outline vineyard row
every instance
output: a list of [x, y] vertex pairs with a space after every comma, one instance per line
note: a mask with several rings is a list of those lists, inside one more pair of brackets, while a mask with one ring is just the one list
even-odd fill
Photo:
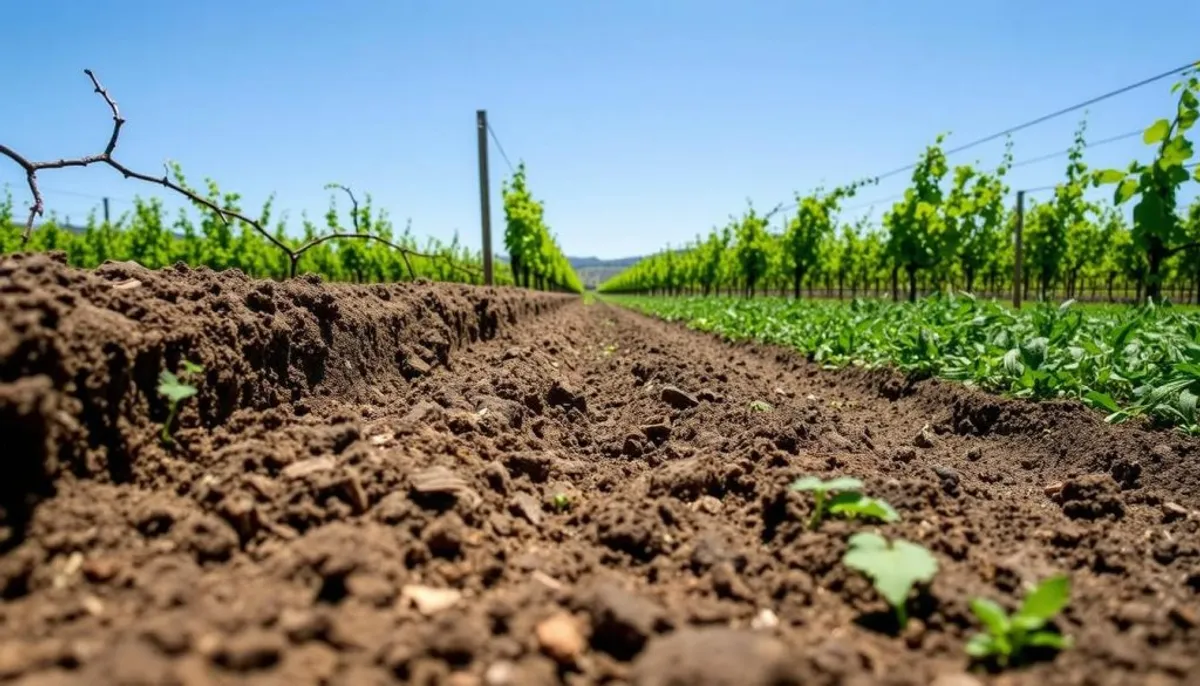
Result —
[[[421, 247], [408, 226], [398, 237], [386, 212], [373, 208], [369, 195], [362, 204], [350, 189], [333, 183], [326, 188], [343, 191], [350, 199], [350, 228], [344, 227], [335, 200], [331, 199], [322, 229], [305, 216], [297, 239], [282, 220], [272, 223], [272, 199], [267, 200], [256, 218], [243, 213], [240, 194], [221, 191], [216, 182], [207, 178], [203, 192], [189, 186], [178, 164], [170, 165], [169, 174], [157, 177], [137, 172], [121, 164], [114, 156], [121, 131], [126, 122], [115, 101], [90, 70], [84, 71], [111, 113], [114, 124], [105, 148], [100, 153], [69, 159], [35, 162], [0, 143], [0, 153], [23, 168], [32, 199], [25, 224], [16, 224], [11, 191], [0, 198], [0, 254], [22, 251], [64, 251], [73, 266], [94, 267], [108, 260], [133, 261], [152, 269], [179, 262], [218, 270], [237, 269], [253, 277], [283, 279], [308, 272], [332, 281], [387, 282], [424, 279], [483, 283], [483, 254], [460, 245], [457, 235], [448, 244], [431, 238]], [[34, 219], [45, 211], [38, 183], [39, 171], [94, 165], [107, 166], [126, 177], [161, 186], [186, 197], [199, 212], [198, 222], [182, 210], [173, 220], [167, 216], [160, 199], [135, 198], [133, 210], [114, 221], [98, 221], [93, 211], [82, 232], [72, 232], [59, 225], [53, 217], [34, 230]], [[506, 242], [510, 270], [495, 274], [495, 282], [545, 290], [583, 291], [581, 283], [544, 220], [543, 204], [530, 193], [523, 163], [503, 185]]]
[[[1200, 181], [1200, 168], [1191, 162], [1194, 143], [1186, 136], [1200, 115], [1200, 80], [1192, 69], [1173, 87], [1178, 96], [1175, 112], [1146, 128], [1142, 140], [1155, 151], [1151, 163], [1132, 162], [1126, 169], [1093, 170], [1084, 161], [1086, 122], [1080, 124], [1069, 152], [1065, 180], [1055, 185], [1049, 200], [1009, 207], [1007, 175], [1013, 164], [1011, 139], [999, 166], [992, 170], [948, 164], [941, 134], [920, 155], [902, 199], [894, 204], [874, 227], [864, 218], [852, 223], [839, 220], [842, 203], [879, 179], [869, 179], [796, 197], [796, 212], [786, 217], [781, 231], [769, 227], [775, 211], [759, 214], [751, 204], [739, 217], [678, 249], [669, 248], [638, 263], [600, 285], [602, 293], [704, 294], [785, 292], [797, 298], [817, 290], [837, 293], [886, 290], [898, 301], [904, 291], [911, 302], [923, 290], [955, 289], [996, 294], [1022, 284], [1017, 292], [1044, 300], [1059, 294], [1074, 298], [1093, 296], [1159, 300], [1165, 293], [1191, 302], [1200, 302], [1200, 198], [1184, 209], [1178, 199], [1184, 185]], [[1091, 202], [1084, 196], [1087, 188], [1106, 184], [1115, 185], [1112, 202]], [[1132, 202], [1132, 222], [1121, 209]]]

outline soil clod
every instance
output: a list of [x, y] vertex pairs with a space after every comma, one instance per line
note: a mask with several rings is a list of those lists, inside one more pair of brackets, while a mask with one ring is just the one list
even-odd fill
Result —
[[661, 388], [661, 400], [677, 410], [686, 410], [698, 406], [700, 402], [695, 396], [677, 387], [668, 385]]
[[638, 686], [799, 686], [810, 682], [800, 673], [798, 656], [778, 640], [759, 632], [721, 628], [684, 629], [654, 640], [635, 663], [632, 682]]
[[1109, 474], [1089, 474], [1063, 483], [1059, 496], [1064, 514], [1073, 519], [1098, 519], [1104, 517], [1119, 519], [1124, 516], [1125, 508], [1118, 483]]

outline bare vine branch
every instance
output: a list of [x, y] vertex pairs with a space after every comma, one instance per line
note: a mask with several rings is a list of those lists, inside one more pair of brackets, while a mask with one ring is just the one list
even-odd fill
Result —
[[348, 187], [334, 183], [327, 187], [341, 189], [349, 195], [353, 204], [354, 232], [336, 232], [312, 239], [295, 248], [290, 247], [266, 229], [260, 222], [241, 213], [221, 206], [178, 183], [171, 180], [169, 167], [165, 166], [163, 176], [157, 177], [135, 171], [115, 159], [114, 154], [122, 128], [126, 122], [115, 100], [101, 84], [91, 69], [84, 69], [85, 73], [91, 81], [94, 92], [100, 95], [110, 110], [114, 124], [106, 146], [102, 152], [80, 157], [34, 162], [5, 145], [0, 144], [0, 153], [12, 160], [24, 170], [33, 201], [22, 236], [22, 247], [31, 239], [35, 217], [44, 216], [44, 200], [38, 184], [37, 173], [42, 170], [75, 167], [85, 167], [99, 163], [114, 169], [127, 179], [134, 179], [161, 186], [182, 195], [196, 205], [209, 209], [224, 222], [239, 221], [252, 228], [265, 239], [288, 256], [290, 263], [290, 276], [295, 278], [299, 260], [304, 253], [330, 240], [339, 239], [373, 240], [399, 252], [405, 263], [410, 278], [416, 279], [409, 256], [432, 260], [443, 257], [452, 268], [477, 277], [481, 272], [455, 263], [446, 256], [427, 254], [400, 246], [386, 239], [360, 230], [358, 199]]
[[763, 219], [768, 222], [778, 213], [784, 210], [785, 204], [782, 202], [780, 202], [772, 209], [764, 215]]
[[429, 254], [402, 247], [383, 238], [361, 231], [360, 220], [360, 206], [357, 197], [350, 188], [342, 184], [332, 183], [326, 185], [327, 189], [343, 190], [350, 199], [352, 204], [352, 220], [355, 233], [336, 233], [315, 238], [299, 247], [295, 251], [297, 258], [308, 250], [322, 243], [334, 238], [363, 238], [377, 241], [400, 252], [411, 278], [416, 279], [415, 273], [409, 260], [409, 256], [417, 257], [429, 260], [443, 259], [450, 267], [472, 276], [482, 276], [481, 272], [457, 263], [451, 258], [445, 255]]
[[[326, 189], [336, 189], [344, 191], [350, 199], [352, 204], [352, 215], [353, 225], [356, 233], [360, 231], [359, 208], [359, 204], [357, 198], [351, 189], [344, 185], [336, 183], [331, 183], [326, 185]], [[370, 202], [369, 197], [367, 202]]]

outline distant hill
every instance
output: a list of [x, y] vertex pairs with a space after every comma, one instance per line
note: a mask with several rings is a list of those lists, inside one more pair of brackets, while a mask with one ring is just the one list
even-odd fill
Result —
[[567, 259], [578, 274], [587, 288], [594, 288], [609, 278], [631, 266], [641, 260], [644, 256], [638, 256], [605, 260], [597, 257], [572, 257], [568, 256]]

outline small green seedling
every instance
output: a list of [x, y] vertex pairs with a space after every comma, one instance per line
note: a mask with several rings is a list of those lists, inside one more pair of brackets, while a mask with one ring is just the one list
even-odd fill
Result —
[[[876, 519], [885, 522], [893, 522], [900, 519], [898, 513], [885, 501], [863, 495], [862, 491], [864, 484], [858, 479], [851, 477], [837, 477], [826, 482], [815, 476], [808, 476], [791, 483], [790, 489], [794, 491], [808, 491], [813, 493], [814, 499], [813, 511], [809, 521], [809, 529], [816, 529], [827, 514], [844, 516], [848, 518], [863, 517]], [[835, 493], [832, 498], [828, 497], [830, 493]]]
[[849, 548], [843, 558], [843, 564], [862, 573], [872, 579], [875, 589], [893, 607], [900, 629], [907, 625], [906, 603], [914, 584], [931, 582], [938, 570], [937, 560], [925, 547], [898, 538], [890, 542], [884, 536], [871, 532], [858, 532], [848, 539]]
[[749, 407], [752, 411], [759, 412], [771, 412], [774, 408], [771, 404], [761, 400], [755, 400], [750, 403]]
[[1030, 648], [1045, 648], [1059, 651], [1070, 648], [1072, 639], [1044, 626], [1068, 604], [1070, 591], [1069, 578], [1065, 575], [1057, 575], [1046, 579], [1027, 594], [1019, 610], [1010, 617], [1001, 606], [987, 598], [974, 598], [970, 604], [971, 610], [984, 626], [988, 632], [974, 635], [966, 645], [966, 654], [977, 660], [994, 660], [997, 665], [1004, 667], [1021, 659], [1023, 650]]
[[557, 493], [552, 497], [551, 502], [552, 506], [556, 512], [564, 512], [570, 509], [571, 504], [570, 497], [564, 493]]
[[169, 371], [164, 370], [160, 372], [157, 390], [160, 395], [167, 399], [169, 406], [168, 416], [161, 430], [161, 440], [168, 445], [174, 443], [170, 433], [170, 427], [174, 420], [181, 402], [197, 394], [198, 391], [196, 387], [180, 379], [180, 375], [185, 377], [197, 375], [203, 372], [203, 367], [184, 359], [181, 363], [182, 369], [179, 376]]

